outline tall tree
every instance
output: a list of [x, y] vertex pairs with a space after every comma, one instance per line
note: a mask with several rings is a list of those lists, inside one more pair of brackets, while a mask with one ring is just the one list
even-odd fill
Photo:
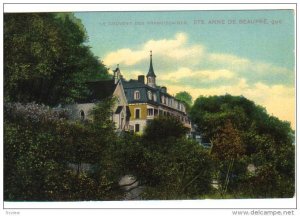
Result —
[[86, 34], [80, 20], [76, 19], [73, 14], [36, 13], [26, 14], [4, 14], [4, 97], [5, 101], [36, 102], [51, 105], [55, 105], [59, 103], [68, 103], [83, 97], [88, 93], [85, 83], [88, 80], [107, 76], [107, 70], [90, 51], [89, 47], [83, 44], [87, 38]]
[[183, 102], [184, 102], [185, 106], [186, 104], [187, 110], [188, 112], [192, 106], [193, 102], [193, 99], [191, 95], [189, 95], [191, 94], [185, 91], [180, 91], [182, 92], [178, 92], [175, 96], [175, 98]]
[[[231, 185], [229, 184], [229, 190], [234, 193], [242, 192], [248, 196], [261, 197], [290, 197], [294, 195], [294, 170], [295, 166], [294, 155], [294, 132], [291, 128], [288, 122], [281, 121], [276, 117], [268, 115], [265, 109], [251, 101], [241, 96], [223, 95], [225, 96], [219, 96], [201, 97], [197, 98], [191, 111], [191, 115], [192, 119], [196, 124], [205, 141], [209, 142], [218, 143], [220, 147], [213, 146], [212, 152], [216, 157], [221, 159], [225, 154], [230, 153], [232, 158], [240, 150], [239, 157], [236, 157], [231, 173]], [[226, 163], [217, 169], [222, 170], [224, 166], [228, 166], [228, 160], [224, 157]], [[254, 171], [250, 171], [246, 168], [250, 165], [255, 167]], [[224, 173], [226, 177], [226, 167]], [[264, 178], [269, 175], [270, 178]]]

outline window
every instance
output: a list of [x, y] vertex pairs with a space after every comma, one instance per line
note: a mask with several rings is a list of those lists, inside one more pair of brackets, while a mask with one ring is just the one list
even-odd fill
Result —
[[148, 83], [152, 83], [152, 78], [150, 77], [148, 77]]
[[138, 108], [136, 109], [135, 110], [135, 118], [138, 119], [140, 118], [140, 109]]
[[150, 109], [147, 109], [147, 115], [149, 116], [153, 116], [154, 113], [152, 108], [148, 108]]
[[85, 114], [83, 110], [81, 110], [80, 113], [80, 119], [83, 121], [85, 118]]
[[152, 92], [150, 91], [148, 91], [148, 99], [151, 100], [152, 100]]
[[134, 98], [135, 100], [139, 100], [140, 98], [140, 93], [137, 89], [134, 93]]
[[135, 132], [139, 132], [140, 130], [140, 125], [139, 124], [135, 124]]
[[154, 109], [154, 116], [157, 116], [158, 114], [158, 109]]
[[157, 96], [155, 92], [153, 95], [153, 99], [156, 103], [157, 99]]

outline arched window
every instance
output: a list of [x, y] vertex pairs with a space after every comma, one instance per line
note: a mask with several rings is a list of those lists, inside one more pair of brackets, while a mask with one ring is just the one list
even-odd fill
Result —
[[135, 100], [139, 100], [140, 98], [140, 93], [137, 89], [134, 93], [134, 98]]
[[151, 100], [152, 100], [152, 92], [150, 91], [148, 91], [148, 99]]
[[85, 114], [83, 110], [81, 110], [80, 113], [80, 117], [82, 121], [85, 119]]

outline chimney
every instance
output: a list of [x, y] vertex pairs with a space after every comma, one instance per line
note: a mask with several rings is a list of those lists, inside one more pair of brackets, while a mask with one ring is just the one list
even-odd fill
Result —
[[164, 85], [162, 88], [161, 86], [161, 91], [165, 93], [167, 93], [167, 89]]
[[138, 78], [138, 82], [145, 84], [145, 76], [143, 75], [139, 75]]

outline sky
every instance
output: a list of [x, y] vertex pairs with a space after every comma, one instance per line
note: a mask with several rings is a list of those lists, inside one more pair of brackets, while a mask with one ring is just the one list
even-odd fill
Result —
[[268, 113], [291, 123], [292, 128], [295, 128], [295, 48], [294, 12], [290, 10], [251, 10], [237, 11], [193, 11], [145, 12], [85, 12], [75, 13], [75, 16], [81, 20], [87, 31], [88, 39], [86, 43], [90, 46], [93, 53], [110, 69], [115, 69], [118, 63], [123, 76], [127, 79], [137, 79], [138, 75], [147, 74], [149, 67], [149, 61], [150, 49], [153, 54], [153, 65], [156, 76], [156, 81], [158, 85], [167, 87], [169, 93], [174, 95], [178, 92], [183, 91], [189, 92], [194, 100], [201, 95], [205, 96], [230, 94], [245, 97], [266, 108]]

